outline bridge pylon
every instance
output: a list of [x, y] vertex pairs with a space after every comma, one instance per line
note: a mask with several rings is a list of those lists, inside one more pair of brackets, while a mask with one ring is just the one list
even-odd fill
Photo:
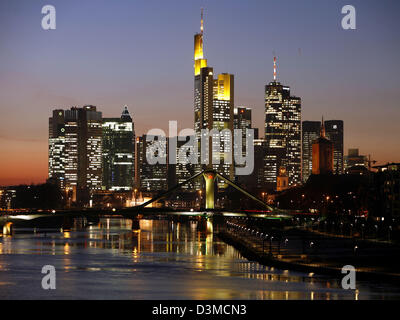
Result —
[[205, 205], [206, 209], [214, 209], [214, 194], [215, 180], [217, 175], [215, 171], [213, 170], [205, 170], [203, 173], [203, 177], [205, 181], [205, 195], [206, 193]]
[[139, 207], [145, 207], [150, 204], [163, 198], [174, 191], [190, 182], [203, 177], [205, 181], [205, 205], [206, 209], [211, 209], [211, 210], [215, 208], [214, 198], [215, 192], [215, 182], [216, 178], [220, 179], [240, 192], [258, 203], [266, 208], [271, 211], [276, 211], [276, 209], [272, 207], [267, 204], [262, 200], [251, 194], [247, 191], [239, 186], [235, 183], [227, 178], [223, 176], [216, 171], [212, 169], [207, 169], [203, 171], [198, 173], [193, 176], [185, 181], [178, 184], [172, 188], [162, 193], [150, 200], [138, 206]]
[[3, 227], [3, 235], [12, 235], [13, 233], [13, 223], [11, 222], [7, 222]]

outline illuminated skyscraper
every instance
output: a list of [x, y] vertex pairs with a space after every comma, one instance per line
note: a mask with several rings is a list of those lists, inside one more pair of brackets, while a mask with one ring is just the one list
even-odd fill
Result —
[[[244, 156], [246, 152], [246, 129], [251, 129], [252, 127], [252, 109], [244, 106], [234, 107], [234, 129], [241, 129], [242, 131], [242, 155]], [[241, 151], [237, 149], [239, 148], [235, 148], [235, 152], [239, 152]], [[235, 146], [237, 145], [237, 141], [234, 141]], [[256, 139], [259, 137], [255, 137]]]
[[290, 187], [300, 183], [301, 175], [301, 99], [290, 95], [290, 88], [276, 81], [276, 60], [274, 57], [274, 80], [265, 86], [265, 123], [266, 159], [265, 175], [267, 186], [272, 189], [275, 189], [279, 170], [284, 167], [288, 176], [288, 183]]
[[303, 121], [302, 124], [302, 182], [306, 182], [312, 173], [312, 146], [314, 141], [318, 139], [320, 135], [321, 123], [320, 121]]
[[[168, 167], [168, 169], [174, 170], [173, 178], [173, 182], [171, 186], [181, 183], [187, 180], [195, 174], [195, 167], [191, 163], [187, 163], [187, 158], [193, 151], [193, 146], [187, 143], [191, 137], [186, 137], [185, 141], [177, 140], [176, 164]], [[200, 188], [199, 180], [195, 182], [191, 182], [186, 184], [182, 186], [182, 190], [189, 192], [193, 192]]]
[[[158, 140], [150, 141], [146, 141], [147, 136], [144, 135], [136, 138], [135, 153], [135, 162], [136, 160], [135, 171], [136, 175], [135, 182], [136, 186], [142, 191], [155, 192], [168, 190], [168, 144]], [[154, 155], [158, 153], [157, 150], [162, 150], [160, 154], [161, 157], [165, 157], [165, 163], [150, 164], [147, 159], [146, 153]]]
[[[233, 164], [226, 163], [228, 159], [225, 158], [224, 152], [229, 152], [233, 155], [233, 132], [234, 110], [234, 102], [233, 98], [234, 94], [234, 76], [230, 74], [225, 73], [218, 75], [218, 78], [214, 80], [214, 94], [212, 114], [213, 116], [211, 125], [208, 129], [216, 129], [220, 132], [221, 142], [219, 148], [219, 153], [218, 157], [220, 160], [220, 164], [213, 164], [213, 169], [232, 180], [234, 179], [234, 168]], [[228, 186], [222, 182], [217, 184], [221, 188]], [[232, 163], [233, 159], [231, 159]]]
[[66, 162], [65, 153], [65, 135], [64, 110], [53, 110], [53, 116], [49, 120], [49, 138], [48, 161], [48, 175], [50, 179], [57, 182], [61, 189], [65, 189], [65, 166]]
[[324, 122], [327, 138], [334, 144], [334, 165], [333, 172], [336, 174], [343, 174], [344, 168], [344, 126], [342, 120], [329, 120]]
[[253, 172], [248, 175], [237, 176], [237, 182], [241, 184], [248, 190], [255, 192], [261, 191], [265, 191], [266, 187], [265, 180], [265, 166], [266, 148], [266, 144], [264, 139], [254, 139], [253, 143], [254, 145], [254, 165]]
[[[222, 130], [226, 129], [230, 130], [233, 136], [233, 117], [234, 95], [234, 75], [225, 73], [219, 75], [214, 80], [213, 68], [207, 66], [207, 61], [204, 57], [203, 46], [203, 12], [202, 10], [200, 32], [194, 36], [194, 126], [196, 138], [198, 142], [198, 150], [201, 151], [201, 146], [200, 142], [202, 129], [215, 129]], [[223, 152], [232, 152], [232, 145], [228, 144], [228, 133], [221, 134], [221, 140], [220, 149], [213, 154], [220, 159], [220, 164], [211, 165], [211, 150], [212, 146], [211, 139], [206, 156], [209, 160], [209, 166], [231, 179], [233, 179], [233, 165], [224, 163], [225, 158]], [[203, 165], [199, 165], [195, 167], [197, 172], [202, 169]], [[219, 183], [219, 187], [225, 187], [225, 183]]]
[[78, 108], [74, 107], [69, 110], [64, 110], [65, 118], [65, 175], [66, 189], [69, 201], [76, 202], [77, 193], [78, 171], [78, 121], [77, 123], [78, 115]]
[[134, 124], [127, 108], [125, 107], [120, 118], [103, 118], [103, 147], [102, 151], [103, 183], [103, 188], [107, 190], [132, 190], [134, 185], [134, 149], [135, 139]]
[[82, 108], [78, 109], [78, 185], [77, 183], [78, 200], [85, 204], [88, 203], [91, 192], [95, 190], [101, 190], [102, 182], [102, 169], [101, 165], [102, 155], [102, 113], [97, 111], [95, 106], [87, 105]]
[[[257, 149], [255, 140], [258, 140], [258, 128], [252, 128], [252, 109], [244, 106], [239, 106], [234, 108], [234, 129], [240, 129], [242, 134], [241, 145], [241, 150], [238, 146], [238, 141], [234, 140], [234, 152], [235, 156], [240, 155], [244, 157], [246, 156], [247, 149], [246, 142], [246, 135], [248, 135], [247, 129], [251, 129], [254, 130], [254, 142], [253, 140], [254, 149]], [[235, 177], [236, 181], [243, 183], [248, 186], [254, 186], [258, 184], [253, 180], [256, 179], [254, 174], [250, 174], [249, 176], [239, 176], [239, 175]], [[245, 166], [245, 164], [241, 165], [235, 164], [236, 167]], [[257, 158], [253, 160], [257, 163]], [[256, 170], [256, 165], [254, 165], [254, 170]], [[259, 151], [257, 151], [258, 155], [259, 157]]]
[[214, 88], [213, 69], [207, 67], [207, 61], [204, 57], [203, 46], [203, 9], [201, 15], [201, 26], [200, 33], [195, 34], [194, 39], [194, 109], [195, 117], [194, 122], [196, 138], [200, 142], [201, 133], [201, 129], [206, 128], [212, 121], [212, 115], [213, 93]]
[[82, 108], [73, 107], [69, 110], [53, 110], [53, 117], [49, 119], [49, 178], [53, 178], [57, 180], [62, 188], [66, 190], [68, 197], [82, 205], [86, 205], [89, 201], [91, 191], [101, 189], [101, 184], [102, 170], [101, 166], [102, 134], [102, 116], [101, 112], [96, 111], [96, 107], [87, 105]]

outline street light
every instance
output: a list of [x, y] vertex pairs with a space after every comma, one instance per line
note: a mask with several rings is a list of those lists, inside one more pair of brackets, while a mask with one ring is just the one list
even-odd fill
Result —
[[270, 244], [269, 253], [271, 256], [272, 250], [272, 241], [274, 237], [272, 235], [270, 238]]

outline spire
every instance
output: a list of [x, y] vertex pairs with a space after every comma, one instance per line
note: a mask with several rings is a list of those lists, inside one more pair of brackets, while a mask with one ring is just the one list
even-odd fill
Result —
[[124, 109], [121, 115], [121, 119], [124, 120], [132, 121], [132, 119], [129, 113], [127, 105], [126, 106], [125, 104]]
[[203, 33], [204, 29], [203, 8], [201, 8], [201, 20], [200, 33], [196, 33], [194, 37], [194, 66], [195, 76], [200, 74], [200, 70], [205, 67], [207, 67], [207, 61], [204, 57], [203, 48]]
[[203, 8], [201, 8], [201, 24], [200, 31], [202, 35], [203, 33], [204, 28], [203, 21]]
[[273, 59], [274, 63], [274, 73], [273, 71], [274, 82], [276, 82], [277, 74], [276, 59], [275, 55], [274, 57], [274, 61]]
[[320, 132], [320, 136], [324, 138], [326, 137], [325, 130], [325, 128], [323, 116], [322, 115], [322, 119]]

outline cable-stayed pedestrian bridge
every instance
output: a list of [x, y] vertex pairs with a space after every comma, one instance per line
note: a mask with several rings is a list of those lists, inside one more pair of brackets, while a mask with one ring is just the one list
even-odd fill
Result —
[[[70, 224], [72, 218], [95, 218], [101, 216], [117, 216], [130, 219], [136, 219], [139, 217], [171, 216], [202, 217], [246, 217], [272, 219], [289, 219], [293, 216], [290, 212], [273, 207], [269, 205], [232, 181], [214, 170], [210, 169], [206, 169], [183, 182], [158, 195], [150, 200], [140, 205], [131, 207], [118, 209], [85, 209], [53, 210], [46, 212], [30, 211], [32, 212], [21, 212], [13, 214], [7, 214], [0, 216], [0, 224], [3, 228], [3, 234], [10, 233], [13, 225], [36, 225], [36, 223], [44, 224], [48, 226], [61, 226]], [[184, 186], [201, 178], [205, 180], [205, 210], [196, 211], [192, 208], [185, 210], [175, 210], [168, 208], [150, 208], [149, 205], [167, 197]], [[216, 209], [214, 197], [216, 178], [220, 179], [260, 205], [264, 209], [256, 210], [226, 210], [222, 208]]]
[[201, 172], [194, 175], [188, 179], [181, 183], [180, 183], [173, 187], [150, 200], [140, 205], [141, 207], [145, 207], [166, 197], [182, 187], [190, 183], [203, 178], [205, 182], [205, 206], [206, 210], [211, 210], [215, 208], [215, 201], [214, 196], [215, 182], [218, 177], [220, 179], [237, 190], [242, 194], [258, 203], [263, 207], [270, 212], [281, 213], [283, 212], [267, 204], [229, 179], [216, 171], [211, 169], [206, 169]]

